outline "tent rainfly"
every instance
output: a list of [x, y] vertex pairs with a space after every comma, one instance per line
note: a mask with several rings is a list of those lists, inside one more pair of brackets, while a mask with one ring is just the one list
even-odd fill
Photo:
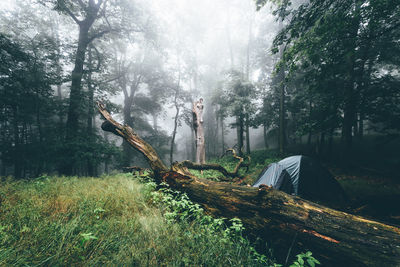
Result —
[[327, 169], [322, 166], [317, 160], [303, 155], [299, 155], [286, 158], [278, 162], [271, 164], [264, 169], [259, 176], [258, 180], [253, 185], [253, 187], [258, 187], [261, 185], [266, 185], [289, 194], [296, 195], [308, 200], [341, 205], [346, 203], [347, 198], [344, 191], [340, 185], [330, 173]]

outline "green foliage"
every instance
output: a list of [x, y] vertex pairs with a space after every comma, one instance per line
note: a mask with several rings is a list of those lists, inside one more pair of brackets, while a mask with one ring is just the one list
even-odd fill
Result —
[[[192, 203], [183, 195], [165, 190], [155, 191], [156, 185], [149, 181], [148, 175], [134, 177], [130, 174], [120, 174], [115, 176], [106, 176], [99, 178], [55, 177], [43, 176], [28, 182], [22, 181], [3, 181], [0, 186], [1, 211], [0, 218], [0, 266], [44, 265], [57, 266], [86, 265], [115, 265], [156, 266], [160, 265], [177, 266], [185, 265], [196, 266], [260, 266], [268, 260], [254, 253], [247, 240], [242, 237], [241, 232], [243, 228], [237, 218], [230, 221], [204, 216], [200, 207]], [[137, 179], [144, 181], [138, 184]]]
[[[200, 206], [190, 201], [186, 195], [172, 190], [165, 185], [158, 190], [149, 172], [142, 175], [121, 174], [99, 178], [88, 178], [42, 176], [30, 181], [7, 180], [0, 184], [0, 206], [2, 211], [0, 215], [0, 265], [12, 265], [16, 266], [33, 265], [67, 266], [74, 265], [158, 265], [179, 266], [183, 265], [198, 266], [280, 266], [274, 263], [271, 258], [256, 251], [243, 235], [244, 227], [239, 219], [214, 218], [205, 214]], [[300, 256], [306, 261], [311, 257]]]
[[289, 266], [291, 267], [301, 267], [306, 266], [315, 267], [316, 264], [320, 264], [320, 262], [312, 256], [312, 252], [308, 251], [309, 252], [299, 254], [295, 257], [297, 257], [296, 261], [294, 261], [294, 263]]
[[182, 225], [190, 225], [199, 231], [195, 233], [187, 234], [187, 237], [197, 240], [205, 237], [216, 236], [220, 239], [217, 241], [231, 246], [237, 244], [238, 244], [246, 249], [252, 256], [251, 265], [269, 265], [274, 263], [264, 255], [257, 252], [250, 244], [248, 240], [243, 237], [242, 233], [244, 229], [241, 219], [235, 218], [228, 220], [224, 218], [214, 218], [205, 214], [203, 209], [199, 205], [192, 202], [186, 195], [174, 190], [170, 189], [167, 184], [163, 184], [164, 186], [157, 191], [152, 192], [152, 199], [156, 204], [161, 204], [164, 210], [164, 215], [168, 223], [172, 224], [178, 222]]
[[[240, 168], [239, 174], [246, 177], [245, 182], [251, 185], [256, 179], [260, 173], [265, 167], [274, 162], [281, 160], [285, 155], [281, 155], [277, 150], [253, 150], [250, 155], [251, 160], [249, 169], [246, 173], [246, 168]], [[208, 163], [214, 163], [218, 164], [222, 166], [229, 171], [233, 171], [237, 164], [238, 160], [234, 158], [230, 155], [226, 155], [221, 158], [213, 158], [208, 160]], [[220, 172], [212, 170], [206, 170], [202, 172], [194, 170], [190, 170], [194, 175], [198, 177], [205, 178], [213, 180], [220, 181], [223, 176]], [[247, 161], [246, 157], [245, 164]]]

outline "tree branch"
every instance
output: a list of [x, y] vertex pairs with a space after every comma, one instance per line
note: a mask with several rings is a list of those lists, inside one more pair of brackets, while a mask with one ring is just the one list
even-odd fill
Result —
[[144, 141], [134, 132], [132, 128], [126, 125], [122, 125], [113, 119], [109, 113], [106, 109], [104, 104], [100, 102], [97, 102], [98, 109], [101, 114], [106, 121], [104, 121], [101, 127], [104, 131], [107, 131], [115, 134], [123, 138], [131, 145], [139, 151], [147, 160], [150, 166], [154, 172], [166, 172], [169, 170], [160, 159], [156, 151], [148, 144]]
[[77, 0], [78, 2], [78, 3], [82, 9], [86, 10], [87, 7], [82, 0]]
[[87, 43], [89, 44], [94, 41], [94, 40], [103, 36], [108, 33], [113, 32], [117, 32], [117, 30], [111, 29], [107, 29], [96, 33], [89, 37]]
[[63, 10], [79, 25], [81, 25], [82, 21], [78, 19], [68, 7], [67, 8], [64, 2], [62, 2], [61, 6], [62, 10]]
[[235, 167], [233, 172], [230, 172], [227, 170], [221, 165], [220, 164], [208, 163], [201, 164], [195, 163], [191, 161], [186, 160], [181, 162], [175, 162], [174, 165], [178, 167], [185, 167], [189, 169], [200, 170], [214, 170], [218, 171], [227, 177], [238, 178], [243, 178], [242, 176], [238, 174], [239, 170], [243, 167], [247, 168], [247, 172], [248, 170], [249, 164], [251, 159], [248, 156], [249, 162], [249, 163], [244, 164], [244, 159], [241, 157], [237, 156], [236, 151], [233, 149], [229, 149], [226, 151], [231, 151], [233, 155], [234, 158], [239, 159], [239, 161]]

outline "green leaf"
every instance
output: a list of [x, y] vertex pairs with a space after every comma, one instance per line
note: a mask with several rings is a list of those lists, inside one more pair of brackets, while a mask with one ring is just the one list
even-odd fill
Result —
[[314, 260], [310, 259], [307, 259], [307, 263], [312, 267], [315, 267], [315, 263]]

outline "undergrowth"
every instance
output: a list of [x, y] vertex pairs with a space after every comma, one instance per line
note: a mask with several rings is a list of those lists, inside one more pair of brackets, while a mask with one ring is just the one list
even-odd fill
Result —
[[[161, 266], [278, 266], [270, 258], [255, 251], [247, 239], [242, 236], [243, 226], [240, 220], [236, 219], [229, 220], [213, 218], [204, 214], [200, 206], [191, 202], [186, 195], [174, 191], [165, 186], [157, 189], [155, 184], [149, 180], [149, 175], [135, 176], [128, 173], [98, 178], [54, 177], [45, 176], [29, 181], [3, 181], [0, 185], [0, 266], [82, 266], [105, 265]], [[311, 258], [300, 259], [296, 264], [305, 263]]]
[[[256, 181], [257, 178], [263, 169], [270, 164], [277, 161], [281, 160], [283, 156], [280, 156], [278, 151], [272, 150], [256, 150], [250, 153], [250, 162], [248, 170], [245, 168], [241, 168], [239, 172], [240, 175], [245, 178], [244, 183], [251, 184]], [[233, 158], [231, 154], [227, 153], [222, 157], [209, 159], [206, 163], [214, 163], [219, 164], [223, 166], [229, 171], [233, 171], [236, 166], [238, 162], [238, 159]], [[223, 176], [220, 172], [212, 170], [206, 170], [202, 172], [194, 170], [189, 170], [198, 177], [205, 178], [213, 180], [220, 181]], [[245, 163], [249, 163], [249, 158], [244, 155]]]

